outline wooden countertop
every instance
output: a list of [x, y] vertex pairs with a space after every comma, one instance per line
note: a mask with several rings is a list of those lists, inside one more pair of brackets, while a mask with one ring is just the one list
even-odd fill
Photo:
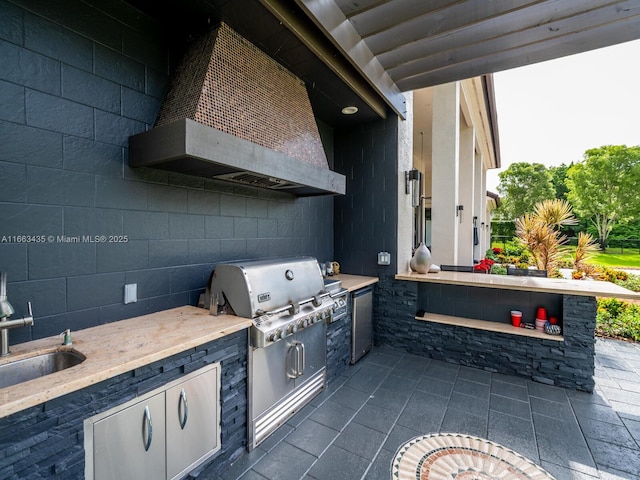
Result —
[[345, 274], [342, 273], [328, 278], [333, 278], [342, 282], [342, 287], [346, 289], [350, 292], [357, 290], [376, 283], [380, 280], [376, 277], [370, 277], [366, 276]]
[[185, 306], [72, 332], [73, 345], [69, 347], [60, 346], [60, 337], [50, 337], [12, 346], [11, 355], [0, 359], [0, 365], [43, 353], [66, 349], [75, 350], [86, 356], [86, 360], [77, 366], [0, 390], [0, 418], [72, 392], [195, 347], [247, 328], [252, 324], [252, 320], [230, 315], [211, 316], [207, 310], [191, 306]]
[[500, 289], [587, 296], [606, 297], [640, 300], [640, 294], [629, 290], [610, 282], [600, 281], [576, 280], [536, 277], [497, 275], [478, 273], [442, 271], [438, 273], [419, 274], [414, 272], [395, 275], [395, 279], [422, 282], [469, 286]]

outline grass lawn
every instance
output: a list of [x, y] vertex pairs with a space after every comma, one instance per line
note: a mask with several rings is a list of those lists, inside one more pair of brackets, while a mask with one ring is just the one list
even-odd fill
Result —
[[640, 254], [636, 252], [614, 253], [597, 253], [588, 259], [588, 263], [612, 267], [622, 268], [626, 267], [631, 268], [640, 268]]

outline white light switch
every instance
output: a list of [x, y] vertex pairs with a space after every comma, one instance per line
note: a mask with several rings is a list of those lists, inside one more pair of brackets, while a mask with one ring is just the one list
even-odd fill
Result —
[[137, 284], [129, 284], [124, 286], [124, 303], [127, 304], [137, 302]]
[[379, 252], [378, 255], [378, 264], [381, 265], [390, 265], [390, 260], [391, 260], [389, 252]]

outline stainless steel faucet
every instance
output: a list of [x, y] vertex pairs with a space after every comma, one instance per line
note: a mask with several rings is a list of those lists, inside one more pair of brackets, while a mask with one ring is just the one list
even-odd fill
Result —
[[9, 343], [8, 330], [14, 328], [33, 325], [34, 323], [31, 302], [27, 302], [28, 315], [20, 319], [12, 320], [8, 320], [8, 317], [12, 315], [15, 311], [7, 298], [6, 279], [6, 272], [0, 272], [0, 333], [1, 349], [0, 356], [6, 356], [10, 354], [9, 347]]

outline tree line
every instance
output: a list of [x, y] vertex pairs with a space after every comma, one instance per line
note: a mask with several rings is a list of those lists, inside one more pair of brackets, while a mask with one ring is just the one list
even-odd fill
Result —
[[501, 199], [495, 218], [498, 222], [493, 228], [495, 235], [513, 231], [515, 220], [534, 211], [535, 205], [545, 200], [552, 199], [566, 200], [571, 206], [578, 221], [576, 225], [567, 228], [569, 236], [576, 236], [576, 232], [585, 231], [593, 235], [604, 250], [611, 235], [640, 238], [640, 146], [608, 145], [587, 150], [580, 162], [549, 167], [539, 163], [520, 162], [511, 164], [508, 168], [499, 174], [500, 183], [498, 189]]

